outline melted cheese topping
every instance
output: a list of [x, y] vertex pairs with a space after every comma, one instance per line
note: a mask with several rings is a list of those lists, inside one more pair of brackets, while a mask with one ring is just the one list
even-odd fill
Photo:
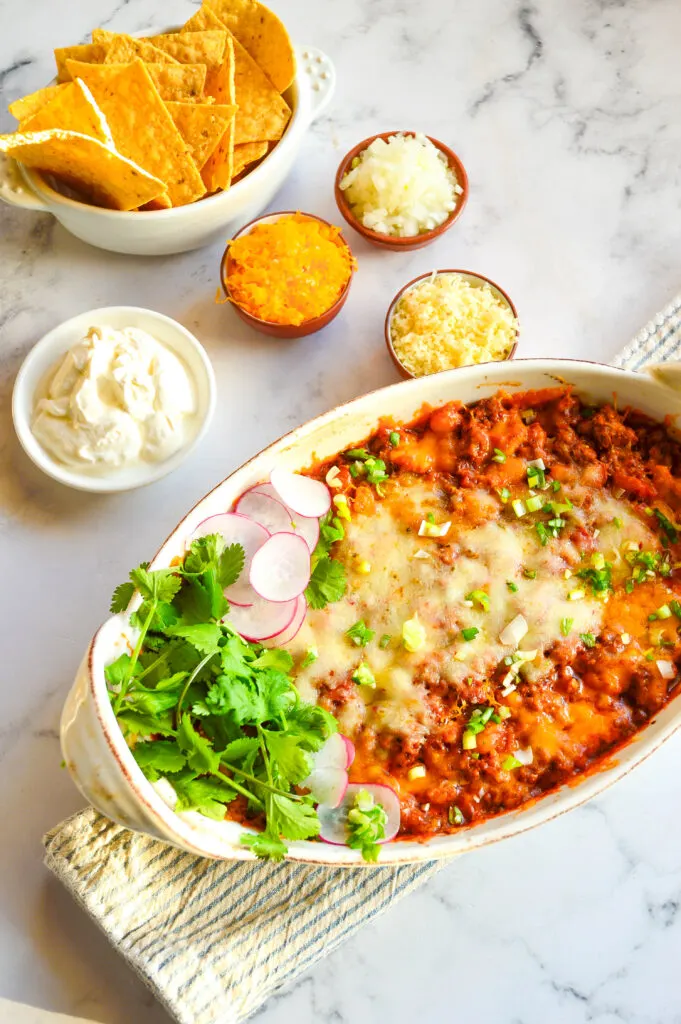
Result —
[[[443, 498], [436, 485], [417, 477], [392, 479], [372, 515], [357, 515], [346, 526], [346, 539], [335, 546], [333, 555], [347, 567], [348, 589], [344, 600], [312, 612], [289, 648], [299, 665], [308, 649], [315, 648], [319, 658], [296, 674], [296, 683], [304, 699], [315, 701], [320, 687], [330, 689], [348, 680], [362, 662], [370, 666], [377, 687], [353, 684], [338, 714], [342, 731], [351, 734], [364, 724], [423, 740], [433, 724], [432, 695], [438, 688], [477, 693], [476, 700], [492, 699], [491, 676], [517, 652], [515, 646], [500, 642], [501, 631], [519, 614], [526, 620], [528, 631], [519, 644], [519, 652], [538, 652], [518, 668], [529, 681], [539, 680], [554, 668], [545, 654], [557, 643], [574, 652], [582, 634], [598, 634], [604, 625], [608, 595], [597, 595], [575, 572], [591, 564], [588, 556], [599, 551], [613, 566], [613, 583], [631, 572], [619, 552], [629, 544], [659, 550], [657, 536], [623, 503], [604, 491], [581, 494], [576, 486], [560, 492], [560, 502], [569, 494], [575, 499], [568, 535], [580, 524], [590, 531], [584, 552], [575, 541], [562, 537], [542, 546], [529, 517], [516, 519], [510, 507], [485, 490], [455, 492], [445, 513]], [[402, 643], [402, 624], [416, 615], [425, 628], [425, 644], [410, 654]], [[441, 540], [418, 535], [419, 524], [430, 513], [437, 523], [452, 519], [451, 528]], [[346, 633], [360, 619], [376, 634], [364, 649], [355, 645]], [[542, 738], [540, 719], [536, 719], [534, 743], [556, 745], [555, 735]], [[467, 596], [477, 589], [488, 594], [489, 610]], [[467, 643], [461, 630], [477, 627], [477, 636]], [[568, 716], [578, 714], [579, 703], [567, 707]], [[378, 642], [385, 634], [391, 638], [384, 650]], [[372, 566], [368, 574], [357, 570], [365, 562]], [[576, 601], [569, 597], [574, 590], [585, 594]]]

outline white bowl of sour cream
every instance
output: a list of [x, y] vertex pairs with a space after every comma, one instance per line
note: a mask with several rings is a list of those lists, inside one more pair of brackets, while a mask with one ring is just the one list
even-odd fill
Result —
[[137, 307], [115, 306], [85, 312], [60, 324], [34, 345], [20, 368], [13, 390], [12, 415], [18, 439], [31, 460], [48, 475], [71, 488], [102, 493], [127, 490], [152, 483], [176, 469], [204, 436], [214, 412], [216, 387], [213, 369], [201, 344], [185, 327], [163, 314]]

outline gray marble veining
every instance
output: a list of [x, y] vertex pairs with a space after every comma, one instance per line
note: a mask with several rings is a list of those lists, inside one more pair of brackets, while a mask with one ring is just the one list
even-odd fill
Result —
[[[114, 1024], [168, 1020], [41, 866], [40, 835], [81, 801], [59, 764], [57, 729], [61, 703], [87, 639], [104, 614], [112, 587], [157, 544], [194, 500], [253, 452], [290, 427], [345, 399], [396, 379], [381, 339], [387, 302], [405, 280], [436, 265], [480, 270], [503, 285], [517, 302], [523, 327], [520, 355], [566, 355], [608, 359], [677, 291], [680, 277], [681, 7], [677, 0], [549, 0], [419, 0], [273, 0], [297, 41], [323, 47], [336, 62], [340, 85], [332, 108], [308, 135], [297, 168], [273, 208], [301, 208], [337, 220], [331, 185], [338, 159], [356, 141], [380, 129], [417, 128], [444, 139], [460, 153], [472, 179], [470, 204], [454, 230], [428, 250], [404, 255], [380, 252], [352, 237], [360, 268], [344, 313], [323, 335], [285, 344], [255, 335], [214, 299], [220, 247], [163, 259], [136, 259], [98, 252], [76, 241], [47, 217], [0, 207], [0, 546], [3, 567], [2, 642], [0, 914], [0, 995]], [[535, 832], [453, 863], [432, 882], [269, 1003], [258, 1017], [265, 1024], [372, 1024], [475, 1019], [483, 1024], [678, 1024], [681, 1020], [681, 832], [675, 822], [681, 802], [681, 742], [678, 738], [596, 802]], [[13, 377], [28, 347], [55, 323], [86, 308], [121, 302], [151, 306], [178, 318], [199, 335], [214, 362], [221, 397], [209, 438], [187, 466], [146, 491], [104, 498], [68, 492], [44, 478], [22, 456], [11, 430], [9, 404]], [[51, 47], [84, 40], [95, 25], [131, 32], [182, 22], [192, 10], [188, 0], [97, 0], [0, 2], [0, 130], [13, 127], [5, 103], [47, 83], [52, 73]]]

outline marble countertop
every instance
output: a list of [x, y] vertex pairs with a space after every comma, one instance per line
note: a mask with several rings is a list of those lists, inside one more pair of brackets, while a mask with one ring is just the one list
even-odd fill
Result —
[[[3, 659], [0, 728], [0, 995], [110, 1024], [168, 1019], [41, 865], [41, 834], [82, 802], [59, 763], [58, 714], [84, 646], [105, 612], [111, 590], [161, 539], [195, 500], [243, 460], [292, 426], [346, 399], [396, 379], [382, 340], [383, 316], [391, 296], [408, 278], [437, 266], [462, 266], [493, 277], [515, 297], [523, 328], [519, 355], [565, 355], [608, 360], [679, 288], [681, 9], [677, 0], [580, 0], [576, 2], [401, 0], [273, 0], [297, 40], [323, 47], [336, 61], [340, 81], [334, 104], [308, 135], [301, 159], [273, 208], [301, 208], [337, 220], [331, 181], [340, 155], [368, 133], [395, 128], [417, 128], [447, 141], [461, 156], [472, 180], [469, 206], [454, 229], [426, 251], [403, 254], [382, 253], [351, 237], [361, 267], [344, 312], [323, 335], [284, 344], [255, 334], [214, 301], [220, 247], [163, 259], [138, 259], [102, 253], [73, 239], [48, 216], [0, 208], [0, 544], [4, 582], [0, 631]], [[258, 1017], [265, 1024], [317, 1021], [362, 1024], [474, 1018], [484, 1024], [672, 1024], [681, 1020], [678, 974], [681, 955], [681, 738], [676, 739], [599, 800], [530, 834], [459, 860], [268, 1004]], [[42, 476], [19, 451], [10, 423], [10, 393], [15, 372], [32, 343], [61, 320], [86, 309], [116, 303], [146, 305], [176, 317], [199, 335], [215, 364], [220, 396], [216, 419], [199, 452], [173, 476], [140, 492], [104, 498], [67, 491]], [[0, 106], [47, 83], [52, 74], [51, 47], [83, 40], [94, 25], [136, 33], [159, 21], [153, 0], [35, 0], [30, 5], [0, 0]], [[188, 0], [165, 0], [161, 22], [181, 22], [192, 12]], [[11, 118], [2, 113], [0, 129], [11, 130]]]

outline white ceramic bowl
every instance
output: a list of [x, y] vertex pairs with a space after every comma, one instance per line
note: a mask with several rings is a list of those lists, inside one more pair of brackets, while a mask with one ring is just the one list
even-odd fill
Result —
[[[212, 366], [205, 351], [195, 336], [175, 320], [154, 311], [138, 307], [114, 306], [85, 312], [61, 323], [35, 344], [24, 361], [16, 377], [12, 399], [12, 415], [16, 433], [25, 452], [40, 469], [60, 483], [79, 490], [106, 493], [129, 490], [152, 483], [175, 470], [193, 450], [207, 431], [215, 409], [216, 387]], [[184, 445], [166, 460], [158, 463], [142, 463], [103, 474], [81, 473], [55, 460], [37, 440], [31, 430], [36, 391], [47, 374], [70, 348], [85, 335], [90, 327], [109, 326], [117, 329], [136, 327], [145, 330], [182, 359], [194, 383], [197, 402], [197, 413], [193, 420]]]
[[219, 241], [226, 241], [236, 228], [258, 216], [270, 202], [281, 187], [298, 157], [305, 132], [330, 101], [335, 85], [335, 71], [328, 57], [312, 46], [297, 51], [297, 75], [292, 85], [284, 95], [292, 109], [292, 116], [284, 136], [259, 166], [228, 190], [180, 208], [139, 213], [103, 209], [68, 198], [51, 187], [39, 171], [22, 167], [11, 160], [0, 161], [0, 198], [12, 205], [50, 213], [72, 234], [93, 246], [121, 253], [137, 255], [164, 255], [192, 250]]
[[[267, 476], [274, 462], [296, 470], [365, 439], [383, 416], [409, 420], [425, 403], [435, 406], [453, 400], [468, 402], [484, 397], [503, 385], [508, 391], [555, 386], [556, 379], [570, 381], [587, 401], [611, 401], [614, 392], [620, 404], [630, 404], [660, 420], [667, 414], [681, 415], [681, 394], [667, 385], [644, 375], [586, 362], [547, 359], [514, 361], [511, 374], [503, 362], [467, 367], [397, 384], [357, 399], [294, 430], [244, 465], [194, 507], [162, 546], [152, 562], [152, 568], [168, 566], [176, 555], [181, 555], [193, 530], [205, 517], [230, 508], [237, 495]], [[245, 829], [235, 822], [214, 822], [194, 812], [175, 813], [138, 768], [120, 732], [107, 695], [103, 668], [120, 653], [128, 627], [119, 615], [103, 624], [86, 654], [64, 709], [61, 726], [61, 742], [67, 766], [84, 796], [109, 817], [130, 828], [143, 831], [191, 852], [224, 859], [248, 859], [253, 856], [238, 842]], [[462, 853], [519, 833], [543, 823], [597, 795], [647, 757], [681, 726], [681, 692], [626, 746], [576, 783], [566, 785], [529, 806], [491, 819], [475, 827], [424, 842], [398, 841], [382, 846], [380, 862], [386, 864], [424, 861]], [[360, 854], [345, 847], [303, 840], [289, 844], [289, 859], [336, 865], [361, 865]]]

